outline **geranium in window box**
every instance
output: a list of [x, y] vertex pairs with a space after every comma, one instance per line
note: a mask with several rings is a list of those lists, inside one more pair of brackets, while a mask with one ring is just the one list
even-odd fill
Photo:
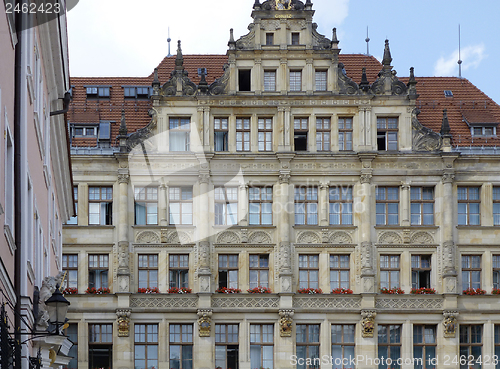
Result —
[[248, 293], [259, 294], [266, 294], [272, 293], [270, 288], [261, 286], [260, 286], [250, 289], [247, 290]]
[[381, 288], [380, 292], [383, 294], [405, 294], [405, 291], [398, 287], [394, 287], [390, 289], [383, 287], [385, 288]]
[[493, 288], [491, 293], [494, 295], [500, 295], [500, 289], [498, 288]]
[[87, 294], [94, 294], [98, 295], [105, 294], [110, 294], [110, 289], [106, 287], [102, 287], [97, 289], [94, 287], [90, 287], [84, 292]]
[[467, 288], [469, 289], [463, 290], [463, 294], [466, 295], [485, 295], [486, 291], [480, 288], [475, 288], [477, 289], [471, 288]]
[[69, 295], [78, 294], [78, 290], [77, 288], [73, 288], [69, 287], [65, 289], [64, 288], [63, 294], [65, 295]]
[[241, 290], [237, 288], [226, 287], [222, 287], [220, 288], [219, 288], [214, 292], [219, 293], [230, 294], [241, 293]]
[[417, 288], [412, 288], [410, 292], [410, 294], [436, 294], [436, 290], [433, 288], [428, 288], [423, 287], [416, 289]]
[[171, 287], [170, 289], [169, 287], [168, 293], [173, 294], [188, 294], [192, 292], [192, 289], [184, 287], [179, 288], [175, 287]]
[[350, 289], [342, 287], [343, 288], [336, 288], [332, 290], [332, 294], [353, 294], [353, 291]]
[[323, 293], [321, 289], [319, 288], [299, 288], [299, 289], [297, 292], [301, 294], [321, 294]]
[[160, 293], [158, 287], [149, 287], [147, 288], [139, 288], [138, 291], [140, 293], [144, 293], [148, 294], [155, 293]]

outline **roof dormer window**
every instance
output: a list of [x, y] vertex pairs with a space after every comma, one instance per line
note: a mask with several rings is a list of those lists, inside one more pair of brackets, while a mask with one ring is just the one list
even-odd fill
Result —
[[471, 135], [474, 137], [492, 137], [496, 136], [496, 127], [494, 126], [473, 126], [475, 127], [471, 127]]
[[110, 96], [110, 87], [106, 86], [87, 86], [86, 88], [86, 92], [87, 98], [109, 98]]

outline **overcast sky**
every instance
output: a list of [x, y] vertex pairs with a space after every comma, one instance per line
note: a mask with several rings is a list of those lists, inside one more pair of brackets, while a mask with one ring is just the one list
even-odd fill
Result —
[[[374, 1], [370, 0], [313, 0], [314, 20], [318, 25], [318, 31], [331, 39], [332, 28], [336, 27], [342, 53], [366, 53], [367, 49], [365, 39], [368, 26], [370, 39], [369, 52], [381, 60], [385, 38], [389, 38], [394, 67], [400, 76], [408, 76], [410, 67], [415, 67], [415, 76], [458, 76], [458, 24], [461, 28], [461, 42], [462, 76], [468, 79], [498, 103], [500, 103], [500, 43], [499, 0], [421, 0], [412, 2], [397, 0]], [[233, 28], [236, 39], [247, 33], [254, 0], [80, 0], [77, 6], [68, 13], [71, 76], [148, 76], [168, 52], [168, 28], [171, 36], [171, 53], [175, 54], [177, 40], [181, 39], [183, 54], [226, 54], [229, 29]]]

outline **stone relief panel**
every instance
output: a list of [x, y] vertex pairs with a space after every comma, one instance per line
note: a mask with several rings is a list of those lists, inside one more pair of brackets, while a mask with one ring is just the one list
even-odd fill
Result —
[[165, 295], [167, 296], [151, 296], [131, 297], [130, 302], [130, 307], [147, 308], [154, 308], [152, 309], [161, 308], [196, 309], [198, 304], [198, 296], [191, 296], [181, 297], [177, 295], [173, 296]]
[[157, 244], [161, 243], [161, 238], [159, 234], [159, 233], [152, 231], [143, 231], [137, 233], [135, 242], [138, 243], [148, 243]]
[[300, 232], [297, 236], [297, 243], [302, 244], [317, 244], [322, 243], [321, 241], [321, 237], [318, 233], [311, 231], [302, 231], [304, 232]]
[[331, 233], [329, 238], [329, 242], [333, 244], [351, 244], [353, 243], [352, 238], [350, 234], [344, 231], [336, 231]]
[[222, 296], [212, 296], [212, 308], [223, 308], [236, 309], [245, 308], [256, 309], [275, 308], [279, 307], [279, 297], [242, 297], [238, 296], [234, 297]]
[[275, 31], [282, 28], [279, 20], [262, 20], [260, 26], [262, 30], [269, 31]]
[[437, 310], [442, 309], [443, 305], [443, 299], [427, 298], [420, 298], [420, 297], [416, 299], [412, 298], [393, 298], [387, 297], [385, 298], [377, 298], [375, 307], [380, 309], [401, 310]]
[[248, 243], [253, 244], [271, 244], [272, 242], [272, 238], [270, 234], [266, 232], [262, 231], [254, 231], [249, 235], [248, 239]]
[[380, 234], [378, 239], [378, 243], [381, 244], [402, 244], [403, 240], [401, 236], [396, 232], [391, 231], [387, 231]]
[[188, 244], [192, 243], [190, 234], [184, 231], [176, 231], [162, 230], [161, 233], [161, 241], [162, 243], [173, 244]]
[[430, 233], [422, 231], [418, 231], [413, 233], [410, 238], [410, 242], [413, 244], [434, 244], [434, 239], [432, 235]]
[[341, 298], [323, 297], [314, 297], [310, 295], [301, 297], [294, 297], [293, 302], [294, 308], [300, 308], [316, 310], [327, 310], [329, 309], [334, 310], [341, 309], [352, 310], [356, 310], [361, 308], [361, 298], [356, 296], [342, 296]]
[[221, 244], [237, 244], [241, 243], [240, 237], [239, 236], [236, 232], [232, 231], [224, 231], [218, 235], [216, 243]]

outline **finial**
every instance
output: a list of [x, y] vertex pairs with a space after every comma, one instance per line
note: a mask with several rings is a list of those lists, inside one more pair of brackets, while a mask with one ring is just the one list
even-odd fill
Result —
[[311, 1], [312, 0], [307, 0], [305, 5], [305, 9], [307, 10], [311, 10], [313, 5]]
[[229, 42], [234, 42], [234, 32], [232, 27], [230, 30], [230, 38]]
[[122, 109], [121, 117], [121, 121], [119, 131], [119, 135], [121, 136], [125, 136], [127, 135], [127, 131], [125, 115], [125, 111], [126, 110]]
[[230, 32], [230, 38], [228, 44], [230, 50], [235, 50], [236, 48], [236, 43], [234, 39], [233, 27], [232, 29], [231, 27]]
[[172, 56], [171, 53], [170, 45], [171, 41], [169, 29], [168, 27], [168, 36], [167, 40], [168, 44], [168, 53], [167, 57], [171, 57]]
[[409, 97], [415, 99], [418, 97], [416, 89], [416, 86], [417, 82], [414, 75], [414, 67], [411, 67], [410, 70], [410, 75], [409, 80], [407, 84], [408, 88], [408, 93]]
[[255, 2], [253, 8], [255, 9], [259, 9], [261, 5], [259, 0], [255, 0]]
[[443, 118], [442, 122], [441, 131], [440, 132], [442, 137], [447, 138], [451, 138], [451, 136], [450, 131], [451, 131], [448, 119], [447, 113], [447, 109], [444, 109], [443, 112]]
[[383, 59], [382, 64], [385, 66], [390, 66], [392, 59], [389, 45], [389, 41], [387, 38], [385, 41], [385, 46]]
[[338, 42], [336, 30], [335, 26], [332, 30], [332, 42]]
[[371, 55], [369, 53], [369, 45], [370, 37], [369, 39], [368, 25], [367, 27], [367, 36], [365, 40], [365, 41], [367, 44], [367, 55]]
[[200, 82], [198, 86], [199, 89], [202, 94], [206, 94], [208, 90], [208, 84], [206, 80], [206, 68], [200, 68], [201, 70], [200, 77]]
[[369, 82], [367, 78], [366, 71], [366, 67], [363, 67], [362, 70], [362, 77], [359, 86], [362, 91], [366, 92], [368, 91], [370, 87]]
[[183, 58], [181, 46], [181, 42], [182, 41], [178, 40], [178, 44], [177, 53], [175, 64], [176, 65], [176, 69], [184, 69], [183, 66]]
[[159, 86], [160, 84], [158, 76], [158, 68], [154, 68], [154, 78], [152, 84], [153, 86], [157, 85]]
[[461, 66], [462, 62], [461, 57], [461, 40], [460, 23], [459, 25], [459, 30], [458, 28], [459, 36], [459, 50], [458, 48], [459, 54], [459, 58], [457, 62], [457, 63], [459, 67], [459, 77], [461, 80], [462, 76], [462, 70]]

